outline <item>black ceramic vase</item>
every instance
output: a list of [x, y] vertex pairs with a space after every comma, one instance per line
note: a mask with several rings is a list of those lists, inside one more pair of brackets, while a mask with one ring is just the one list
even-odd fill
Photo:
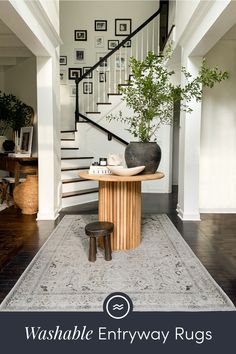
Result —
[[10, 152], [14, 151], [15, 145], [15, 144], [13, 140], [5, 140], [2, 145], [5, 151], [6, 152]]
[[132, 142], [126, 147], [125, 152], [125, 160], [128, 168], [139, 166], [145, 166], [145, 169], [141, 172], [145, 174], [150, 174], [155, 173], [159, 165], [161, 158], [161, 150], [158, 144], [154, 142], [149, 142], [145, 143], [141, 142]]

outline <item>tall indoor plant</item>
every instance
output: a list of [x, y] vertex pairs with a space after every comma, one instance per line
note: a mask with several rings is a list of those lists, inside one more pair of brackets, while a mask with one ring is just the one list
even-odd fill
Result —
[[[193, 78], [189, 72], [182, 66], [181, 71], [186, 79], [186, 84], [182, 86], [173, 84], [172, 77], [176, 72], [168, 69], [167, 64], [171, 56], [171, 50], [169, 47], [164, 54], [159, 56], [150, 51], [144, 60], [140, 61], [131, 56], [130, 61], [130, 66], [132, 75], [128, 86], [121, 88], [122, 100], [126, 101], [127, 106], [132, 109], [133, 113], [129, 116], [124, 116], [122, 112], [117, 115], [108, 115], [109, 120], [116, 119], [128, 124], [127, 130], [138, 140], [140, 144], [132, 142], [126, 149], [125, 155], [127, 166], [132, 167], [139, 165], [146, 165], [145, 172], [150, 173], [155, 172], [159, 164], [161, 156], [161, 152], [160, 147], [155, 143], [157, 130], [164, 124], [173, 124], [175, 115], [174, 110], [177, 105], [180, 109], [187, 112], [191, 112], [190, 102], [193, 98], [200, 102], [202, 95], [202, 86], [213, 87], [216, 82], [220, 82], [228, 77], [228, 73], [220, 70], [216, 67], [212, 68], [207, 67], [204, 60], [197, 77]], [[137, 156], [137, 152], [140, 156], [140, 160]], [[153, 163], [154, 158], [158, 161]]]

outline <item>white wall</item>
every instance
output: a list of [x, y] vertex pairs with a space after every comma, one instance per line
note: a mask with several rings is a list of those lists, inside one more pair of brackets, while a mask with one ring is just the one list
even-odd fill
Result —
[[37, 93], [36, 86], [37, 86], [36, 79], [36, 57], [31, 57], [19, 63], [18, 65], [10, 67], [9, 69], [5, 71], [5, 84], [4, 91], [8, 93], [12, 93], [25, 103], [33, 108], [35, 113], [34, 123], [33, 142], [32, 150], [33, 156], [37, 156], [37, 149], [38, 151], [37, 142], [37, 102], [36, 91]]
[[[107, 41], [116, 39], [121, 40], [125, 37], [115, 36], [115, 18], [132, 18], [132, 31], [139, 26], [159, 8], [159, 1], [70, 1], [60, 1], [60, 33], [63, 43], [60, 48], [61, 55], [67, 55], [67, 66], [61, 66], [61, 69], [66, 70], [66, 75], [68, 75], [68, 67], [81, 67], [92, 66], [97, 62], [96, 57], [96, 53], [108, 53]], [[68, 80], [66, 85], [61, 85], [61, 110], [62, 130], [70, 129], [74, 127], [75, 98], [69, 96], [69, 91], [70, 85], [74, 85], [74, 80]], [[84, 63], [80, 65], [74, 63], [73, 55], [75, 48], [85, 49], [86, 58]], [[87, 41], [74, 41], [74, 29], [87, 30], [88, 36]], [[107, 20], [107, 31], [94, 31], [94, 20]], [[104, 37], [104, 48], [95, 48], [95, 36], [100, 36]]]
[[207, 55], [207, 61], [209, 64], [216, 65], [225, 70], [229, 71], [231, 78], [212, 89], [204, 89], [203, 102], [202, 121], [201, 144], [200, 171], [200, 210], [203, 212], [236, 212], [236, 114], [236, 102], [235, 98], [236, 88], [236, 40], [220, 40], [215, 46]]

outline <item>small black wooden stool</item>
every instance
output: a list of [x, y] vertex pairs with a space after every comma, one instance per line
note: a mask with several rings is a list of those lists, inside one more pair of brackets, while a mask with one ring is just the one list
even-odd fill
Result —
[[96, 261], [97, 246], [96, 241], [96, 237], [103, 237], [104, 246], [105, 254], [105, 260], [109, 262], [112, 258], [111, 253], [111, 244], [110, 235], [113, 231], [114, 227], [114, 224], [110, 222], [92, 222], [94, 223], [90, 223], [85, 226], [85, 233], [90, 237], [89, 256], [88, 260], [92, 262]]

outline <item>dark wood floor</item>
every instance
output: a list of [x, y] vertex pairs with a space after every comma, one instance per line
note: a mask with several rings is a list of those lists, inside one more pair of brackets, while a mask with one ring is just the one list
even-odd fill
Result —
[[[201, 222], [183, 222], [177, 217], [176, 212], [177, 193], [171, 194], [157, 194], [159, 195], [144, 194], [142, 206], [143, 213], [166, 213], [170, 218], [183, 237], [216, 281], [228, 295], [236, 306], [236, 214], [201, 214]], [[79, 206], [68, 208], [62, 212], [60, 218], [56, 221], [36, 221], [35, 216], [23, 215], [18, 210], [13, 207], [3, 210], [0, 214], [0, 303], [5, 297], [34, 256], [46, 240], [52, 231], [64, 214], [76, 214], [97, 213], [97, 203], [90, 203], [90, 205]]]

